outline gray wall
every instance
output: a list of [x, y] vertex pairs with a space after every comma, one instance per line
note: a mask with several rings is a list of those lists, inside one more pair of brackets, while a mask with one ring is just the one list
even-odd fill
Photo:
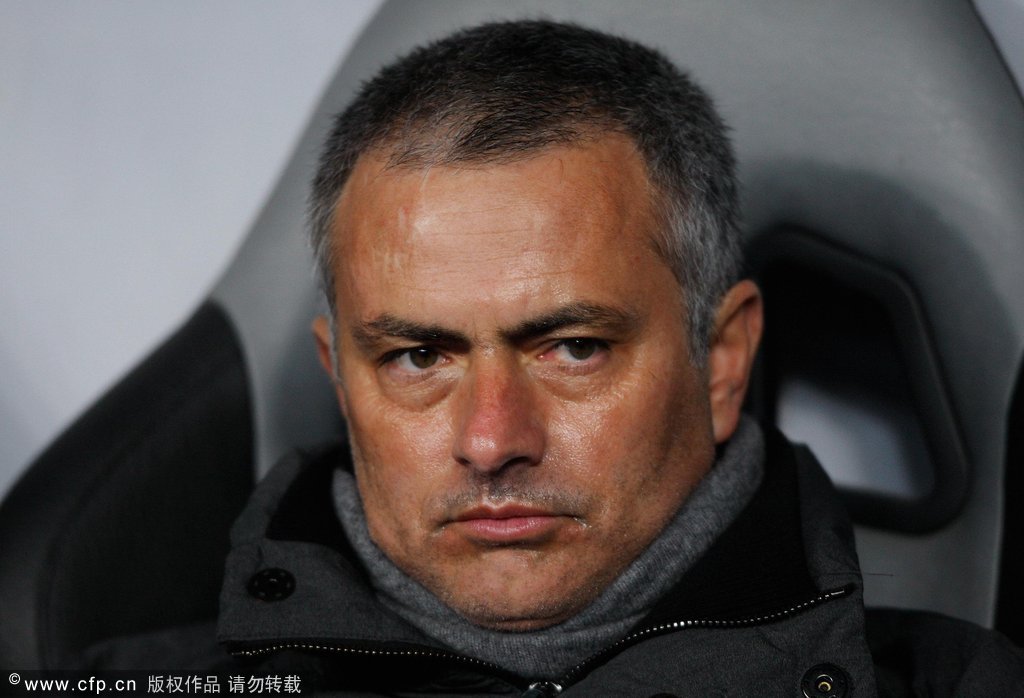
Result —
[[975, 5], [1000, 48], [1004, 58], [1015, 78], [1018, 86], [1024, 91], [1024, 0], [974, 0]]
[[5, 492], [32, 457], [67, 424], [186, 317], [221, 273], [279, 175], [317, 99], [354, 39], [379, 5], [379, 0], [300, 0], [296, 2], [198, 1], [168, 3], [32, 1], [0, 0], [0, 469], [0, 493]]

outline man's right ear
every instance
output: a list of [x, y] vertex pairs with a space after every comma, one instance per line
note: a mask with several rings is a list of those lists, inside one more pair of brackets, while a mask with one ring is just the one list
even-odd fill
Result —
[[338, 368], [335, 362], [335, 353], [332, 349], [334, 338], [332, 334], [330, 322], [325, 316], [319, 315], [314, 319], [311, 327], [315, 341], [319, 360], [334, 387], [342, 414], [347, 420], [347, 408], [345, 395], [341, 383], [338, 379]]

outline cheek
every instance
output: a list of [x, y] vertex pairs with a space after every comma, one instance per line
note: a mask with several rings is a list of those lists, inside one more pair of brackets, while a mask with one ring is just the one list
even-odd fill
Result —
[[636, 481], [644, 477], [639, 470], [647, 466], [637, 461], [650, 459], [645, 453], [652, 440], [651, 424], [632, 399], [626, 399], [620, 390], [603, 396], [601, 400], [582, 403], [563, 403], [550, 412], [548, 461], [565, 477], [575, 480], [584, 488], [598, 494], [603, 509], [608, 508], [612, 500], [636, 489]]
[[422, 415], [397, 414], [398, 410], [370, 397], [351, 403], [360, 407], [350, 410], [349, 429], [353, 447], [356, 475], [371, 530], [383, 535], [385, 529], [396, 533], [412, 531], [419, 525], [427, 501], [434, 495], [450, 458], [445, 425]]
[[696, 389], [697, 376], [691, 376], [685, 371], [662, 373], [637, 371], [629, 381], [623, 382], [597, 400], [580, 403], [562, 403], [551, 413], [552, 457], [554, 461], [570, 467], [576, 479], [589, 488], [601, 490], [606, 507], [629, 507], [640, 503], [638, 499], [654, 496], [666, 487], [684, 486], [691, 478], [690, 471], [705, 460], [710, 423], [707, 407]]
[[343, 364], [345, 382], [348, 386], [346, 393], [350, 432], [364, 459], [375, 464], [384, 464], [402, 469], [413, 463], [428, 464], [437, 462], [438, 450], [445, 437], [444, 420], [438, 417], [437, 410], [409, 410], [388, 396], [381, 388], [373, 369], [363, 366], [348, 367]]

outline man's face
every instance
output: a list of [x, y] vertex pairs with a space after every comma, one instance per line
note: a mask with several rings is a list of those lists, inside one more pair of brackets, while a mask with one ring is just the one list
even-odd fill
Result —
[[357, 481], [371, 536], [395, 564], [468, 619], [482, 626], [510, 630], [537, 629], [566, 619], [582, 610], [655, 538], [711, 464], [714, 448], [706, 375], [688, 360], [685, 308], [676, 279], [650, 242], [658, 224], [643, 163], [629, 140], [612, 135], [580, 146], [552, 148], [511, 164], [388, 169], [373, 155], [360, 160], [341, 196], [334, 226], [340, 398], [349, 425]]

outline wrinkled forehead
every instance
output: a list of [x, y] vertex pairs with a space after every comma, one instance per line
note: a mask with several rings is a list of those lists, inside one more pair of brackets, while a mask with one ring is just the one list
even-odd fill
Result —
[[[343, 257], [366, 245], [376, 248], [387, 246], [410, 247], [421, 241], [424, 230], [438, 230], [446, 220], [452, 228], [462, 228], [473, 219], [479, 222], [479, 239], [464, 238], [464, 252], [469, 255], [475, 248], [484, 253], [495, 240], [486, 234], [500, 232], [502, 216], [515, 214], [523, 222], [533, 222], [538, 245], [553, 229], [586, 231], [591, 235], [617, 227], [619, 235], [603, 241], [612, 254], [623, 234], [643, 231], [651, 235], [663, 229], [659, 195], [648, 174], [645, 164], [631, 138], [613, 132], [596, 137], [489, 159], [438, 163], [416, 159], [399, 160], [394, 151], [377, 149], [360, 156], [339, 197], [331, 229], [332, 247]], [[608, 221], [606, 226], [595, 225], [598, 219]]]
[[634, 274], [669, 271], [652, 238], [659, 227], [645, 166], [629, 138], [615, 136], [580, 145], [547, 148], [528, 157], [501, 163], [460, 163], [419, 168], [393, 165], [384, 154], [370, 154], [358, 162], [338, 202], [332, 233], [337, 254], [334, 270], [336, 299], [347, 305], [359, 294], [364, 304], [374, 302], [370, 294], [385, 295], [397, 286], [407, 292], [467, 296], [467, 289], [479, 291], [479, 297], [537, 293], [566, 297], [605, 283], [610, 293], [631, 282]]

